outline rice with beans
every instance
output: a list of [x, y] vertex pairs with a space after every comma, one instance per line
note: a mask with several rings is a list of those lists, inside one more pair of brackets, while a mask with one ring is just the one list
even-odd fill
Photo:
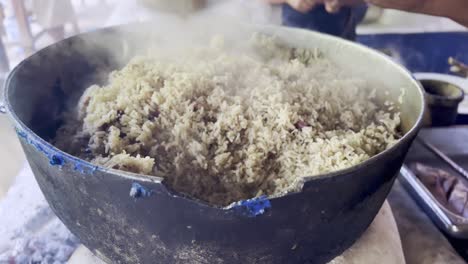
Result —
[[76, 111], [70, 112], [65, 125], [60, 128], [54, 143], [69, 153], [103, 166], [138, 173], [163, 177], [166, 185], [177, 191], [215, 205], [225, 206], [233, 202], [262, 195], [277, 196], [301, 188], [302, 177], [317, 175], [350, 167], [366, 160], [391, 146], [398, 138], [399, 114], [392, 103], [380, 104], [369, 84], [363, 79], [354, 78], [316, 51], [286, 47], [268, 36], [256, 35], [242, 52], [226, 48], [221, 39], [215, 39], [210, 46], [191, 50], [176, 60], [157, 56], [136, 57], [120, 70], [110, 73], [107, 85], [89, 87], [82, 96]]

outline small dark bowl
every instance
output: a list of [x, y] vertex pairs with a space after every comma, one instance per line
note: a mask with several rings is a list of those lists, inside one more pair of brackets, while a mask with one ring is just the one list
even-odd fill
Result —
[[460, 103], [464, 98], [464, 91], [456, 85], [445, 81], [429, 79], [419, 79], [425, 91], [425, 96], [428, 106], [429, 113], [432, 126], [449, 126], [455, 124], [458, 113], [458, 107]]

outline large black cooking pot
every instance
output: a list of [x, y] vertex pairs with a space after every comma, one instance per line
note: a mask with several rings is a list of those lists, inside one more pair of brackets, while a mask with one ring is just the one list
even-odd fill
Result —
[[[241, 202], [226, 208], [216, 208], [178, 194], [168, 189], [161, 178], [134, 174], [96, 166], [61, 151], [48, 143], [61, 123], [60, 115], [66, 107], [76, 103], [82, 91], [92, 83], [99, 82], [106, 73], [124, 63], [142, 44], [163, 41], [168, 32], [178, 32], [175, 28], [145, 29], [142, 24], [100, 30], [70, 38], [41, 50], [18, 65], [11, 73], [6, 83], [5, 103], [36, 179], [54, 212], [81, 241], [98, 256], [109, 263], [325, 263], [341, 253], [355, 241], [371, 223], [390, 190], [409, 147], [419, 128], [424, 107], [423, 94], [418, 84], [407, 71], [383, 55], [362, 46], [332, 37], [301, 30], [276, 27], [254, 27], [259, 31], [272, 34], [293, 46], [316, 47], [337, 64], [355, 74], [378, 84], [379, 91], [388, 91], [388, 97], [396, 101], [403, 88], [404, 94], [401, 107], [403, 136], [397, 144], [363, 163], [348, 169], [324, 175], [307, 178], [302, 191], [271, 199], [263, 197]], [[178, 35], [177, 45], [185, 42], [188, 32], [201, 32], [184, 25], [186, 31]], [[243, 25], [223, 32], [228, 38], [248, 29]], [[204, 28], [207, 32], [217, 31], [215, 26]]]

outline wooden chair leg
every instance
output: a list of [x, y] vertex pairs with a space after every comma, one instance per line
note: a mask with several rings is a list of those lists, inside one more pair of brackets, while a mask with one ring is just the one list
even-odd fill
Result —
[[33, 53], [35, 49], [34, 46], [34, 39], [32, 35], [25, 6], [23, 0], [11, 0], [16, 19], [20, 33], [21, 37], [21, 44], [25, 51], [26, 55], [29, 55]]
[[4, 22], [5, 16], [4, 7], [2, 3], [0, 3], [0, 23], [2, 23], [0, 26], [0, 74], [8, 72], [10, 67], [9, 66], [9, 60], [4, 43], [2, 37], [5, 35], [6, 31], [3, 24]]
[[9, 71], [10, 70], [9, 61], [4, 44], [3, 40], [1, 38], [0, 41], [0, 73], [5, 73]]

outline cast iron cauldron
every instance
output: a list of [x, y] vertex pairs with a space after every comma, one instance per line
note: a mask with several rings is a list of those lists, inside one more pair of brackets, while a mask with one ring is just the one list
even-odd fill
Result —
[[[6, 83], [5, 103], [36, 179], [54, 212], [81, 241], [98, 256], [109, 263], [326, 263], [349, 247], [371, 223], [390, 190], [407, 152], [419, 128], [424, 107], [423, 93], [419, 85], [407, 71], [383, 55], [362, 46], [329, 36], [297, 29], [257, 26], [255, 30], [275, 35], [292, 46], [317, 47], [328, 57], [357, 76], [364, 76], [383, 85], [375, 88], [388, 91], [388, 96], [396, 101], [402, 89], [405, 91], [401, 107], [403, 136], [396, 145], [363, 163], [348, 169], [324, 175], [307, 178], [301, 192], [270, 199], [261, 198], [240, 202], [228, 208], [216, 208], [178, 194], [165, 186], [162, 178], [139, 175], [96, 166], [58, 150], [48, 143], [61, 123], [61, 114], [68, 105], [76, 103], [82, 91], [91, 84], [99, 81], [102, 74], [114, 69], [131, 56], [136, 48], [145, 42], [160, 41], [170, 29], [141, 30], [142, 24], [105, 29], [73, 37], [41, 50], [18, 65], [11, 73]], [[223, 33], [228, 36], [246, 29], [244, 25]], [[151, 40], [149, 35], [157, 36]]]

